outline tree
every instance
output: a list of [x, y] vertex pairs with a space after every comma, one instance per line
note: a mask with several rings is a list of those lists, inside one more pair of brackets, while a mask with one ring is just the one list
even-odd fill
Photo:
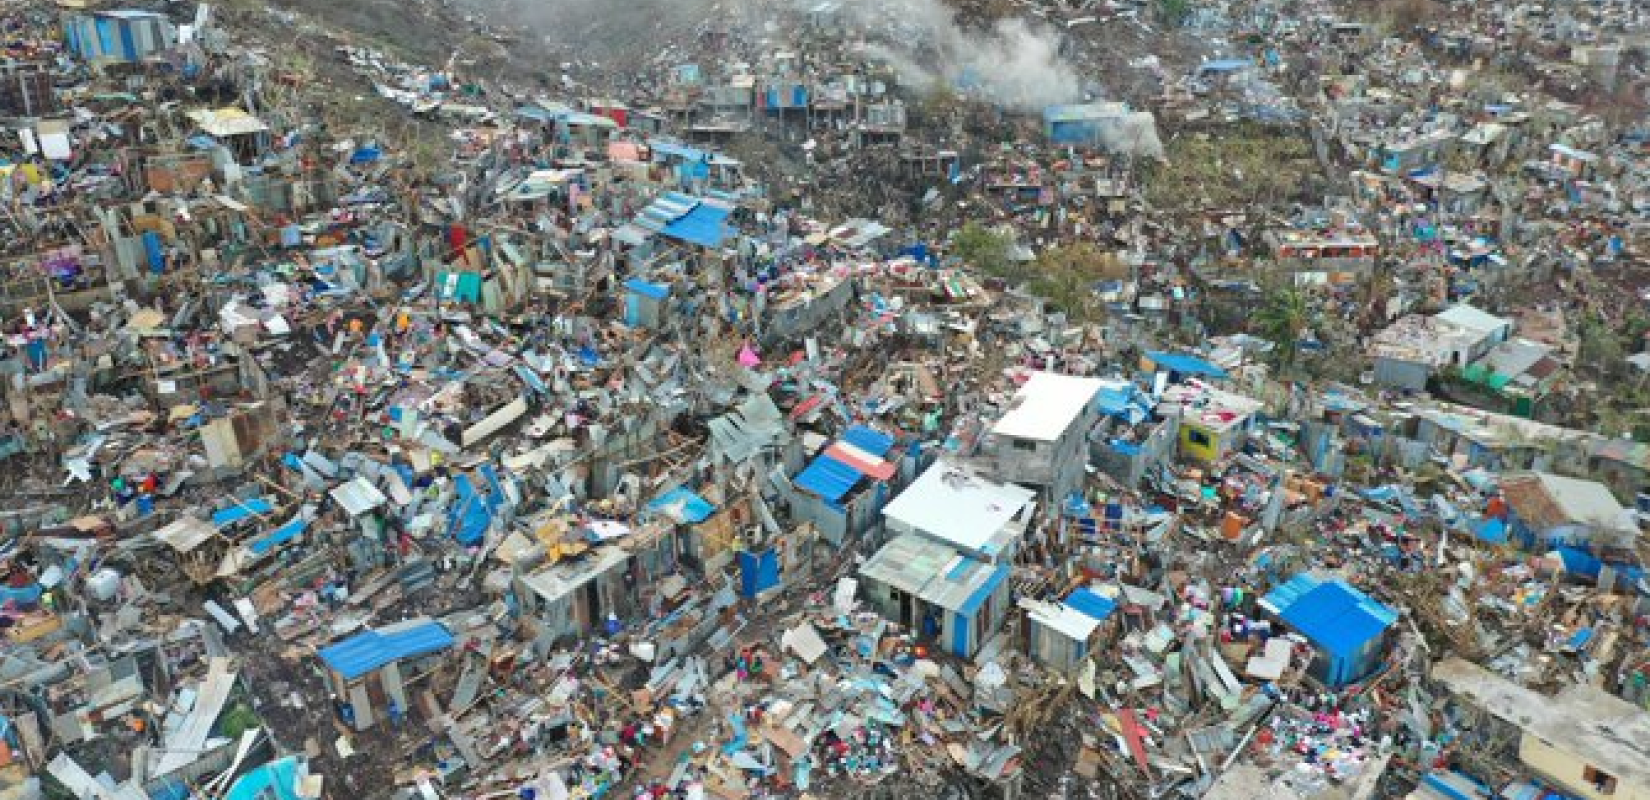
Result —
[[1624, 357], [1624, 350], [1616, 333], [1598, 314], [1589, 314], [1578, 327], [1579, 351], [1579, 362], [1590, 366], [1602, 375], [1607, 376], [1616, 371]]
[[1095, 293], [1095, 283], [1104, 280], [1120, 280], [1128, 277], [1129, 269], [1115, 254], [1090, 243], [1077, 243], [1045, 250], [1037, 259], [1028, 286], [1031, 292], [1044, 299], [1076, 321], [1089, 322], [1098, 320], [1102, 315], [1098, 297]]
[[1395, 0], [1387, 5], [1386, 12], [1394, 33], [1400, 35], [1409, 33], [1436, 20], [1441, 12], [1440, 6], [1432, 0]]
[[262, 723], [255, 711], [244, 703], [237, 703], [221, 716], [218, 724], [222, 735], [231, 740], [237, 739], [247, 730], [260, 727]]
[[1190, 16], [1193, 8], [1191, 0], [1158, 0], [1158, 9], [1162, 19], [1170, 26], [1177, 27], [1183, 26]]
[[971, 266], [980, 273], [987, 276], [1013, 280], [1023, 277], [1023, 272], [1017, 268], [1012, 259], [1010, 250], [1012, 242], [1009, 236], [989, 228], [977, 222], [969, 222], [954, 234], [951, 243], [951, 252], [965, 264]]
[[1306, 295], [1297, 287], [1289, 286], [1273, 290], [1251, 319], [1260, 335], [1274, 343], [1280, 364], [1286, 367], [1292, 365], [1297, 357], [1300, 338], [1308, 326], [1309, 314]]

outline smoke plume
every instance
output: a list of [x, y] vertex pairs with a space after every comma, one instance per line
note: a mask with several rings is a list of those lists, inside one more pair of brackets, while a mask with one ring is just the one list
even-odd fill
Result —
[[[1036, 112], [1047, 106], [1080, 101], [1084, 85], [1075, 67], [1060, 54], [1060, 35], [1052, 25], [1009, 17], [982, 28], [964, 26], [946, 0], [837, 0], [834, 13], [850, 37], [863, 40], [868, 56], [888, 63], [903, 84], [921, 90], [943, 85], [962, 90], [1008, 110]], [[577, 50], [581, 60], [623, 61], [639, 52], [657, 54], [662, 42], [710, 21], [743, 27], [751, 39], [773, 41], [773, 34], [792, 26], [778, 23], [782, 19], [794, 23], [830, 4], [821, 0], [457, 0], [461, 3], [486, 12], [490, 19]]]
[[1004, 108], [1019, 111], [1038, 111], [1047, 106], [1073, 102], [1082, 97], [1082, 83], [1074, 66], [1061, 56], [1059, 34], [1050, 26], [1021, 19], [1001, 19], [987, 29], [966, 29], [943, 0], [844, 0], [843, 9], [850, 21], [867, 32], [870, 54], [884, 61], [898, 73], [903, 83], [922, 89], [942, 83], [975, 93]]

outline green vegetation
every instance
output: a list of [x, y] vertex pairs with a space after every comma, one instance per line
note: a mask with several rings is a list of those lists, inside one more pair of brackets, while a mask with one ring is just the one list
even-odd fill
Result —
[[1043, 299], [1075, 321], [1090, 322], [1098, 320], [1104, 313], [1094, 290], [1097, 281], [1128, 278], [1129, 268], [1114, 254], [1087, 242], [1046, 250], [1033, 265], [1032, 274], [1025, 288]]
[[951, 253], [981, 275], [1012, 281], [1023, 279], [1025, 273], [1012, 261], [1010, 249], [1013, 241], [1008, 235], [989, 228], [977, 222], [969, 222], [954, 234], [951, 241]]
[[219, 722], [219, 726], [223, 736], [232, 740], [237, 740], [245, 731], [260, 727], [263, 723], [254, 710], [244, 703], [237, 703], [224, 713]]
[[1146, 199], [1158, 209], [1229, 208], [1282, 201], [1302, 192], [1317, 169], [1309, 141], [1299, 135], [1284, 135], [1256, 126], [1237, 127], [1217, 138], [1185, 134], [1167, 142], [1166, 163], [1145, 166]]
[[1273, 289], [1268, 294], [1264, 303], [1255, 313], [1252, 319], [1258, 333], [1276, 346], [1274, 351], [1280, 365], [1286, 368], [1293, 365], [1298, 355], [1299, 342], [1309, 323], [1309, 312], [1306, 295], [1298, 288], [1290, 286]]
[[1182, 26], [1190, 16], [1193, 8], [1191, 0], [1157, 0], [1158, 13], [1165, 23], [1174, 27]]
[[1578, 325], [1578, 364], [1593, 370], [1599, 375], [1606, 378], [1617, 372], [1625, 356], [1624, 348], [1615, 330], [1599, 315], [1590, 313]]

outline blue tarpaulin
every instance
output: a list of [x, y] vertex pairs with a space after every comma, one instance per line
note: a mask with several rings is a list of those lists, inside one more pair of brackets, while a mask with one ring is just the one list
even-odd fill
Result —
[[426, 620], [418, 623], [377, 631], [369, 630], [320, 649], [317, 654], [327, 668], [339, 674], [346, 680], [353, 680], [396, 661], [436, 653], [451, 647], [455, 643], [452, 634], [438, 622]]
[[1474, 530], [1474, 534], [1479, 540], [1492, 544], [1505, 544], [1508, 540], [1508, 530], [1505, 521], [1498, 518], [1486, 518]]
[[467, 475], [459, 474], [454, 482], [458, 497], [453, 504], [449, 522], [457, 541], [466, 546], [474, 546], [482, 542], [495, 514], [504, 501], [502, 486], [498, 481], [496, 473], [490, 465], [484, 465], [479, 469], [491, 490], [484, 496], [476, 488]]
[[37, 607], [44, 590], [38, 583], [32, 583], [28, 586], [18, 587], [0, 586], [0, 605], [11, 605], [20, 609], [31, 609]]
[[143, 232], [142, 239], [148, 265], [153, 273], [158, 275], [165, 272], [165, 251], [163, 243], [159, 234], [153, 231]]
[[652, 500], [647, 506], [648, 510], [669, 514], [683, 523], [695, 524], [705, 521], [715, 512], [715, 506], [700, 496], [685, 487], [677, 487]]
[[1570, 546], [1560, 546], [1554, 549], [1559, 554], [1565, 570], [1570, 573], [1592, 578], [1597, 578], [1603, 566], [1602, 561], [1584, 549]]
[[739, 552], [737, 558], [741, 574], [740, 595], [749, 598], [754, 597], [767, 590], [779, 585], [780, 574], [777, 550], [770, 549], [763, 552]]
[[1121, 386], [1109, 385], [1102, 387], [1096, 396], [1096, 404], [1100, 411], [1106, 415], [1136, 424], [1144, 420], [1150, 415], [1151, 401], [1132, 384]]
[[215, 526], [221, 528], [252, 516], [267, 514], [273, 511], [273, 505], [265, 498], [252, 498], [238, 503], [213, 514], [212, 521]]
[[1203, 359], [1188, 354], [1153, 351], [1146, 353], [1146, 357], [1161, 368], [1171, 372], [1186, 375], [1223, 379], [1228, 377], [1228, 373], [1223, 369]]

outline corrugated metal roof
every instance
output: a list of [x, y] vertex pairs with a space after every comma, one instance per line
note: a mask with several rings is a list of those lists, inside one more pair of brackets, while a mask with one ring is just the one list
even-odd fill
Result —
[[387, 498], [366, 478], [358, 476], [350, 481], [334, 488], [330, 492], [331, 497], [341, 505], [351, 517], [359, 516], [386, 502]]
[[1502, 477], [1499, 483], [1504, 499], [1520, 520], [1537, 533], [1563, 525], [1586, 524], [1607, 530], [1628, 529], [1627, 512], [1603, 484], [1545, 473], [1527, 473]]
[[442, 625], [434, 620], [423, 619], [363, 632], [319, 650], [317, 655], [329, 669], [339, 674], [346, 680], [353, 680], [395, 661], [427, 655], [445, 650], [454, 644], [454, 636]]
[[1035, 623], [1075, 641], [1086, 641], [1099, 625], [1098, 620], [1066, 605], [1055, 603], [1046, 603], [1027, 598], [1020, 598], [1017, 602], [1020, 607], [1028, 612], [1028, 619]]
[[1109, 617], [1117, 608], [1117, 603], [1111, 599], [1086, 588], [1079, 588], [1073, 592], [1063, 601], [1065, 605], [1074, 609], [1096, 620], [1103, 620]]
[[793, 480], [795, 485], [830, 502], [837, 502], [845, 496], [863, 476], [861, 472], [850, 465], [836, 459], [827, 453], [817, 457], [801, 472], [797, 474]]
[[255, 555], [262, 556], [279, 546], [294, 539], [307, 529], [307, 520], [301, 516], [297, 516], [287, 523], [250, 542], [248, 546], [251, 552]]
[[703, 161], [707, 156], [706, 152], [683, 144], [662, 140], [654, 139], [648, 141], [648, 146], [657, 160], [661, 160], [665, 157], [674, 157], [688, 161]]
[[982, 564], [982, 569], [979, 574], [983, 574], [983, 579], [977, 580], [977, 584], [960, 607], [955, 610], [963, 616], [972, 616], [979, 611], [989, 597], [1005, 582], [1012, 570], [1009, 565], [999, 565], [992, 568]]
[[1320, 585], [1324, 581], [1308, 572], [1301, 572], [1282, 584], [1275, 587], [1261, 599], [1260, 604], [1264, 609], [1281, 616], [1300, 598]]
[[879, 456], [885, 456], [893, 447], [895, 443], [894, 437], [871, 428], [864, 426], [857, 425], [851, 427], [842, 435], [841, 439], [851, 445], [872, 455]]
[[979, 551], [991, 544], [993, 540], [1034, 498], [1034, 492], [1013, 484], [998, 484], [943, 460], [937, 461], [884, 509], [884, 517], [972, 551]]
[[216, 535], [216, 529], [212, 524], [193, 516], [184, 516], [155, 531], [151, 535], [156, 539], [170, 546], [178, 552], [190, 552]]
[[1463, 303], [1451, 307], [1434, 315], [1433, 319], [1452, 325], [1458, 328], [1480, 334], [1487, 334], [1504, 327], [1510, 327], [1510, 321]]
[[870, 454], [847, 443], [839, 441], [827, 448], [824, 455], [855, 470], [864, 476], [883, 481], [891, 479], [896, 472], [895, 465], [877, 456]]
[[670, 289], [668, 285], [649, 282], [638, 278], [629, 278], [624, 283], [625, 288], [633, 292], [655, 300], [663, 300], [669, 297]]
[[253, 516], [270, 513], [273, 509], [271, 502], [263, 498], [254, 498], [244, 501], [240, 501], [234, 505], [213, 514], [211, 523], [220, 528], [224, 527]]
[[1336, 581], [1322, 584], [1300, 597], [1282, 614], [1284, 621], [1319, 647], [1334, 656], [1343, 657], [1352, 655], [1396, 622], [1397, 613], [1343, 582]]
[[742, 462], [784, 435], [783, 415], [767, 394], [754, 394], [733, 411], [710, 420], [708, 424], [715, 449], [732, 462]]
[[633, 221], [634, 225], [651, 232], [663, 235], [669, 238], [705, 247], [719, 247], [728, 237], [729, 233], [725, 223], [732, 213], [732, 207], [723, 203], [676, 192], [668, 192], [655, 199]]
[[905, 534], [894, 539], [877, 552], [859, 571], [862, 578], [878, 582], [910, 594], [918, 594], [958, 556], [954, 549], [915, 534]]
[[728, 237], [728, 232], [724, 222], [731, 216], [732, 208], [708, 202], [702, 202], [667, 225], [662, 232], [665, 236], [699, 246], [710, 248], [720, 247]]
[[831, 502], [836, 502], [849, 493], [862, 478], [868, 477], [881, 481], [889, 480], [895, 474], [895, 465], [880, 459], [893, 448], [895, 441], [893, 437], [865, 426], [853, 426], [835, 443], [817, 457], [792, 480], [796, 485]]

